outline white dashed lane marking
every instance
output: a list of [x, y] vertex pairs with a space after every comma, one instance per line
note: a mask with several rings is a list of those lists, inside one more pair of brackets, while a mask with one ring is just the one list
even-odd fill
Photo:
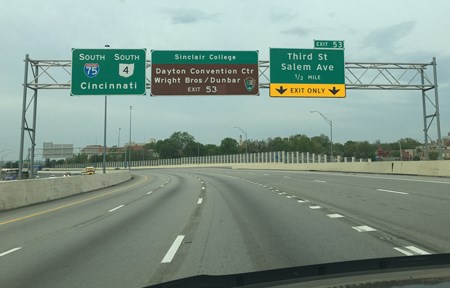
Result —
[[410, 193], [397, 191], [392, 190], [380, 189], [376, 189], [377, 191], [384, 192], [393, 193], [398, 194], [407, 195]]
[[18, 247], [11, 249], [2, 253], [0, 253], [0, 257], [2, 257], [12, 253], [21, 249], [23, 248], [21, 247]]
[[327, 216], [330, 218], [343, 218], [344, 216], [340, 214], [328, 214]]
[[177, 237], [162, 260], [161, 263], [170, 263], [173, 259], [183, 240], [185, 236], [183, 235], [178, 235]]
[[406, 256], [419, 255], [427, 255], [432, 254], [426, 251], [421, 249], [414, 246], [405, 246], [401, 247], [394, 247], [394, 249], [406, 255]]
[[353, 226], [355, 227], [351, 227], [359, 232], [366, 232], [375, 231], [377, 230], [373, 228], [368, 226]]
[[108, 212], [112, 212], [121, 208], [125, 206], [124, 205], [120, 205], [120, 206], [114, 208], [110, 210], [108, 210]]
[[203, 200], [203, 198], [199, 198], [197, 204], [201, 204]]

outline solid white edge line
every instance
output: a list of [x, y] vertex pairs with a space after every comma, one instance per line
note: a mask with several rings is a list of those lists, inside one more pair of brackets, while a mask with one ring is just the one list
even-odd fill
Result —
[[108, 212], [112, 212], [123, 207], [124, 207], [124, 205], [120, 205], [120, 206], [114, 208], [110, 210], [108, 210]]
[[320, 180], [314, 180], [315, 182], [322, 183], [326, 183], [326, 181]]
[[394, 249], [407, 256], [411, 256], [414, 255], [412, 252], [402, 249], [398, 247], [394, 247]]
[[199, 198], [197, 204], [201, 204], [203, 200], [203, 198]]
[[404, 192], [395, 191], [391, 190], [381, 189], [376, 189], [377, 191], [386, 192], [400, 194], [407, 195], [410, 193]]
[[427, 255], [432, 254], [428, 252], [414, 246], [406, 246], [404, 247], [420, 255]]
[[170, 263], [175, 255], [185, 236], [183, 235], [178, 235], [162, 260], [161, 263]]
[[5, 256], [18, 250], [22, 249], [22, 247], [17, 247], [12, 249], [11, 249], [2, 253], [0, 253], [0, 257]]

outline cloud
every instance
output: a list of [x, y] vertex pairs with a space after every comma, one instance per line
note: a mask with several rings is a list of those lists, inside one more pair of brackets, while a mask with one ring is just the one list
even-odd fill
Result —
[[394, 48], [399, 41], [400, 40], [405, 37], [412, 32], [416, 24], [416, 21], [407, 21], [402, 23], [380, 28], [373, 30], [370, 34], [366, 36], [365, 43], [369, 43], [376, 48], [384, 50], [388, 50]]
[[204, 12], [197, 9], [167, 9], [166, 12], [170, 17], [172, 22], [172, 24], [190, 24], [200, 22], [206, 20], [206, 21], [215, 19], [217, 17], [218, 13], [210, 14], [204, 13]]
[[294, 27], [294, 28], [287, 30], [280, 31], [282, 32], [280, 33], [294, 35], [299, 37], [303, 37], [309, 35], [307, 34], [311, 34], [312, 30], [311, 29], [307, 29], [299, 27]]
[[270, 16], [269, 14], [270, 19], [274, 22], [291, 21], [297, 18], [297, 13], [287, 12], [284, 10], [279, 10], [277, 11], [271, 11]]

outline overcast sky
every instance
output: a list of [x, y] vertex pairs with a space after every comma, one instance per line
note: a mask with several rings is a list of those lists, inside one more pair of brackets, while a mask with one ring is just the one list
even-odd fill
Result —
[[[90, 1], [84, 0], [70, 1], [58, 0], [46, 1], [2, 0], [0, 12], [1, 65], [0, 74], [0, 156], [7, 160], [17, 160], [19, 151], [25, 53], [35, 60], [48, 59], [70, 60], [72, 48], [103, 48], [106, 43], [113, 48], [147, 48], [149, 58], [150, 50], [259, 50], [259, 60], [269, 60], [269, 48], [313, 48], [313, 39], [345, 40], [345, 62], [431, 62], [433, 57], [437, 58], [442, 135], [446, 136], [450, 129], [450, 16], [450, 2], [446, 0], [438, 1], [361, 1], [233, 1], [196, 1], [146, 1], [126, 0]], [[176, 131], [186, 131], [203, 144], [219, 144], [224, 137], [239, 138], [241, 132], [233, 127], [238, 126], [247, 131], [249, 139], [265, 139], [272, 137], [305, 134], [310, 137], [322, 134], [329, 135], [329, 125], [317, 114], [311, 114], [310, 110], [318, 110], [332, 120], [334, 141], [343, 143], [348, 140], [361, 140], [391, 142], [407, 137], [424, 141], [421, 92], [348, 90], [345, 99], [269, 98], [268, 89], [261, 89], [261, 96], [181, 97], [166, 96], [152, 97], [147, 89], [147, 96], [112, 96], [108, 98], [107, 146], [117, 145], [120, 127], [120, 146], [129, 140], [129, 106], [133, 106], [132, 113], [132, 141], [145, 144], [150, 138], [165, 139]], [[36, 148], [42, 150], [43, 143], [72, 144], [76, 147], [103, 143], [104, 96], [71, 97], [69, 90], [40, 90], [38, 96]], [[430, 133], [434, 140], [437, 136], [434, 123]], [[58, 75], [62, 81], [69, 82], [70, 76]], [[31, 146], [26, 133], [25, 149]], [[27, 117], [30, 126], [32, 117], [30, 112]]]

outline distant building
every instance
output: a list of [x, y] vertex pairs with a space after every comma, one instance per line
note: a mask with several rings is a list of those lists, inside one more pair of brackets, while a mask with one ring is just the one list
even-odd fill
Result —
[[43, 145], [43, 159], [63, 159], [72, 158], [74, 154], [74, 149], [73, 144], [55, 144], [52, 142], [44, 142]]
[[402, 149], [401, 154], [401, 160], [406, 161], [412, 161], [414, 159], [415, 153], [415, 149]]
[[443, 147], [448, 148], [450, 148], [450, 133], [449, 131], [447, 136], [442, 137], [443, 143]]
[[82, 148], [80, 153], [83, 154], [90, 155], [88, 156], [95, 155], [101, 155], [103, 151], [103, 146], [99, 145], [88, 145], [83, 148]]
[[377, 155], [376, 158], [378, 161], [381, 161], [388, 157], [389, 157], [390, 154], [389, 151], [387, 151], [383, 150], [380, 144], [379, 143], [378, 148], [376, 154]]

